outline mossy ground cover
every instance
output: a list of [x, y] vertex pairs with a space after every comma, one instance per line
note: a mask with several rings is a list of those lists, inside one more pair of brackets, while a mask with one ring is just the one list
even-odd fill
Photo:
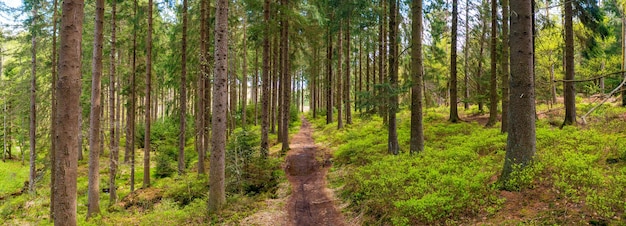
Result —
[[515, 184], [518, 191], [502, 192], [497, 182], [503, 163], [506, 145], [506, 135], [499, 133], [499, 124], [492, 128], [486, 128], [474, 121], [452, 124], [447, 121], [447, 108], [426, 109], [425, 115], [425, 151], [416, 155], [408, 154], [410, 131], [409, 111], [399, 113], [398, 133], [402, 154], [395, 156], [387, 153], [387, 129], [380, 118], [375, 116], [356, 116], [353, 124], [341, 130], [336, 130], [336, 123], [326, 125], [324, 118], [310, 119], [316, 127], [315, 139], [319, 143], [334, 150], [334, 173], [329, 176], [332, 184], [340, 190], [341, 198], [350, 204], [349, 210], [361, 215], [365, 224], [390, 223], [394, 225], [415, 225], [477, 223], [510, 224], [571, 224], [601, 222], [616, 224], [625, 220], [626, 194], [626, 154], [626, 122], [622, 118], [626, 110], [609, 106], [600, 108], [602, 112], [592, 114], [592, 123], [582, 126], [559, 129], [550, 123], [556, 118], [544, 117], [537, 122], [537, 154], [533, 166], [515, 175]]

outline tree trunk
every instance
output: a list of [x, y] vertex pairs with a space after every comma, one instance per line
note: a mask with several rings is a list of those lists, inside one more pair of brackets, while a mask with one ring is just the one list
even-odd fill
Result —
[[247, 105], [247, 89], [248, 83], [247, 79], [248, 75], [247, 68], [248, 67], [247, 62], [247, 26], [245, 17], [244, 16], [243, 23], [243, 39], [242, 54], [243, 62], [241, 87], [242, 85], [241, 95], [242, 121], [242, 125], [241, 125], [243, 129], [246, 129], [247, 119], [247, 109], [246, 111]]
[[37, 63], [36, 59], [37, 53], [37, 34], [38, 32], [36, 27], [37, 25], [37, 5], [34, 1], [32, 4], [32, 17], [33, 17], [31, 22], [32, 30], [31, 34], [32, 38], [31, 55], [31, 76], [30, 99], [30, 115], [29, 119], [30, 125], [29, 131], [30, 145], [30, 163], [29, 182], [28, 187], [29, 193], [34, 194], [36, 186], [35, 187], [36, 169], [36, 130], [37, 126], [36, 115], [36, 73]]
[[219, 211], [225, 203], [225, 186], [224, 182], [225, 174], [225, 155], [226, 133], [226, 117], [227, 97], [228, 39], [228, 0], [216, 0], [215, 49], [215, 59], [213, 101], [212, 128], [213, 128], [211, 160], [210, 161], [209, 191], [208, 207], [209, 211]]
[[100, 136], [102, 103], [101, 90], [102, 67], [103, 67], [102, 61], [103, 35], [104, 5], [104, 0], [96, 0], [95, 22], [94, 29], [94, 39], [93, 48], [91, 100], [90, 121], [89, 144], [89, 166], [88, 177], [89, 181], [88, 186], [88, 206], [87, 219], [94, 215], [100, 214], [99, 199], [100, 201], [100, 183], [99, 160], [101, 149], [101, 145], [102, 141]]
[[458, 111], [457, 82], [457, 48], [458, 12], [458, 0], [452, 0], [452, 28], [451, 41], [450, 78], [450, 114], [449, 121], [455, 123], [459, 121]]
[[469, 86], [469, 49], [470, 43], [469, 38], [470, 34], [469, 29], [469, 16], [470, 4], [470, 0], [466, 0], [465, 24], [465, 41], [464, 56], [465, 54], [464, 61], [464, 109], [467, 110], [469, 109], [469, 95], [470, 91]]
[[356, 93], [355, 91], [355, 109], [358, 109], [359, 113], [363, 111], [360, 104], [361, 100], [356, 98], [358, 97], [357, 93], [362, 93], [363, 91], [363, 48], [362, 37], [359, 37], [359, 46], [358, 67], [359, 72], [358, 73], [358, 88]]
[[279, 55], [278, 50], [278, 35], [274, 35], [274, 40], [273, 40], [271, 61], [272, 61], [271, 84], [272, 88], [271, 102], [271, 124], [270, 133], [277, 133], [276, 128], [277, 123], [278, 125], [278, 112], [280, 111], [278, 108], [278, 94], [279, 96], [278, 87], [278, 81], [280, 76], [278, 74], [278, 59]]
[[345, 27], [346, 35], [345, 33], [346, 51], [345, 62], [346, 66], [345, 77], [344, 99], [345, 107], [346, 120], [346, 124], [352, 124], [351, 106], [350, 99], [350, 56], [351, 52], [350, 35], [350, 16], [348, 16], [346, 23], [346, 29]]
[[424, 147], [423, 119], [422, 112], [423, 103], [422, 105], [422, 82], [423, 72], [422, 43], [423, 19], [422, 15], [423, 5], [423, 0], [413, 0], [411, 7], [412, 23], [412, 31], [411, 42], [412, 46], [411, 51], [411, 71], [412, 75], [411, 102], [411, 129], [410, 152], [415, 154], [423, 151]]
[[196, 90], [197, 94], [196, 101], [197, 105], [195, 118], [196, 122], [195, 129], [196, 134], [195, 147], [198, 154], [198, 174], [201, 175], [205, 174], [205, 170], [204, 161], [206, 152], [206, 148], [204, 145], [204, 141], [206, 138], [204, 119], [206, 113], [205, 110], [205, 94], [206, 90], [204, 89], [205, 85], [205, 81], [208, 75], [207, 33], [207, 28], [206, 24], [208, 23], [207, 12], [207, 1], [200, 1], [200, 48], [200, 76], [198, 77]]
[[342, 73], [342, 68], [343, 46], [342, 39], [343, 25], [341, 20], [337, 23], [339, 23], [339, 31], [337, 35], [337, 45], [338, 49], [337, 54], [338, 54], [337, 59], [337, 70], [335, 79], [337, 84], [336, 85], [336, 98], [335, 98], [337, 110], [338, 110], [337, 123], [338, 129], [343, 128], [343, 112], [342, 110], [343, 98]]
[[[145, 110], [145, 114], [144, 157], [144, 165], [143, 182], [142, 187], [146, 188], [150, 186], [150, 146], [151, 140], [150, 136], [151, 130], [151, 93], [152, 89], [151, 85], [152, 75], [152, 42], [153, 20], [153, 0], [148, 0], [148, 26], [146, 44], [146, 75]], [[186, 95], [185, 93], [180, 95]]]
[[397, 17], [398, 13], [397, 6], [397, 0], [391, 0], [389, 9], [389, 45], [390, 49], [389, 58], [389, 79], [391, 92], [389, 94], [389, 103], [388, 140], [388, 149], [390, 153], [395, 155], [399, 154], [399, 147], [397, 133], [397, 125], [396, 114], [398, 110], [398, 97], [395, 93], [398, 88], [398, 50], [397, 33], [398, 23]]
[[[387, 31], [385, 29], [387, 19], [386, 8], [386, 0], [381, 0], [380, 2], [382, 10], [381, 18], [380, 19], [381, 23], [379, 29], [380, 31], [379, 36], [379, 69], [378, 84], [383, 86], [384, 81], [386, 69], [385, 61], [386, 57], [386, 53], [387, 49], [386, 40]], [[378, 111], [383, 120], [383, 124], [387, 124], [388, 120], [385, 105], [387, 104], [385, 98], [386, 94], [384, 88], [380, 87], [377, 94], [381, 97], [380, 99], [380, 103], [378, 103]]]
[[[52, 22], [53, 26], [52, 31], [53, 32], [52, 39], [52, 58], [51, 75], [52, 79], [51, 98], [50, 133], [51, 135], [50, 160], [50, 164], [54, 167], [51, 167], [50, 195], [54, 193], [55, 176], [56, 174], [54, 165], [55, 163], [55, 150], [57, 149], [56, 144], [56, 128], [55, 124], [56, 120], [56, 116], [55, 112], [57, 111], [56, 87], [58, 78], [57, 71], [58, 65], [57, 56], [57, 33], [58, 11], [58, 0], [54, 0], [53, 7], [53, 13]], [[54, 205], [52, 204], [50, 207], [50, 219], [54, 220]], [[2, 57], [0, 52], [0, 76], [2, 73]], [[54, 195], [51, 195], [51, 203], [55, 202]], [[4, 147], [6, 152], [6, 133]], [[6, 115], [5, 117], [5, 133], [6, 131]], [[6, 102], [5, 104], [5, 113], [6, 111]]]
[[115, 75], [116, 65], [116, 57], [115, 59], [116, 47], [116, 1], [111, 1], [111, 46], [109, 80], [109, 98], [110, 110], [109, 114], [110, 120], [110, 147], [109, 145], [110, 153], [110, 169], [109, 192], [110, 196], [109, 207], [116, 203], [117, 199], [116, 184], [116, 179], [117, 167], [119, 159], [118, 149], [119, 149], [117, 138], [119, 135], [116, 131], [118, 127], [118, 119], [115, 114], [120, 109], [116, 107], [116, 103], [119, 103], [119, 99], [116, 100], [116, 79]]
[[256, 47], [255, 50], [255, 69], [252, 85], [253, 85], [252, 89], [252, 103], [254, 107], [254, 126], [258, 125], [258, 93], [259, 87], [258, 89], [259, 79], [259, 63], [260, 65], [259, 58], [259, 54], [258, 47]]
[[490, 127], [494, 126], [497, 120], [497, 116], [498, 112], [497, 108], [498, 104], [497, 81], [497, 57], [496, 53], [497, 39], [497, 0], [491, 0], [491, 32], [490, 55], [491, 62], [490, 91], [490, 104], [489, 108], [490, 112], [488, 121], [485, 127]]
[[326, 64], [327, 68], [326, 73], [326, 100], [326, 124], [332, 123], [333, 119], [333, 99], [332, 92], [333, 88], [332, 75], [332, 59], [333, 51], [332, 44], [333, 46], [332, 39], [332, 34], [330, 29], [330, 25], [328, 25], [327, 30], [327, 54]]
[[137, 53], [136, 55], [137, 47], [137, 19], [137, 12], [138, 5], [137, 0], [134, 0], [134, 11], [133, 16], [135, 20], [133, 22], [133, 36], [132, 40], [133, 46], [132, 61], [131, 84], [131, 99], [130, 97], [131, 106], [128, 112], [128, 119], [127, 132], [126, 141], [127, 139], [126, 148], [127, 154], [131, 155], [130, 156], [131, 167], [130, 184], [130, 191], [133, 192], [135, 183], [135, 148], [136, 140], [135, 142], [136, 134], [136, 107], [137, 103], [136, 82], [136, 75], [137, 71], [136, 64]]
[[59, 79], [56, 87], [57, 101], [64, 104], [58, 105], [56, 110], [55, 125], [58, 132], [55, 137], [56, 141], [55, 160], [54, 164], [55, 172], [55, 182], [53, 186], [54, 206], [54, 224], [58, 226], [62, 225], [67, 226], [74, 226], [78, 223], [76, 222], [77, 192], [77, 155], [78, 149], [76, 140], [76, 136], [80, 131], [77, 119], [80, 115], [79, 104], [81, 89], [81, 62], [80, 51], [84, 12], [83, 13], [84, 2], [81, 0], [64, 0], [62, 8], [61, 30], [60, 33], [61, 39], [60, 44], [61, 48], [59, 52]]
[[267, 158], [269, 151], [268, 136], [268, 132], [270, 112], [270, 83], [272, 82], [269, 75], [270, 71], [270, 47], [269, 43], [270, 35], [270, 0], [265, 0], [264, 3], [264, 11], [263, 9], [265, 27], [264, 28], [265, 33], [263, 39], [263, 52], [262, 91], [261, 96], [262, 102], [261, 111], [262, 109], [261, 124], [261, 130], [262, 134], [261, 139], [261, 148], [260, 150], [262, 157]]
[[182, 31], [181, 66], [181, 82], [180, 103], [181, 107], [180, 116], [180, 129], [179, 142], [178, 165], [178, 174], [182, 176], [185, 172], [185, 137], [186, 125], [187, 103], [187, 33], [188, 19], [187, 14], [188, 4], [188, 0], [183, 0], [183, 7], [182, 12], [183, 22]]
[[564, 5], [565, 9], [564, 17], [565, 23], [565, 76], [564, 89], [565, 117], [564, 121], [561, 127], [568, 125], [576, 124], [576, 105], [575, 100], [576, 94], [575, 83], [570, 80], [575, 80], [574, 63], [574, 49], [573, 26], [572, 18], [573, 16], [572, 2], [567, 1]]
[[289, 40], [288, 35], [289, 23], [287, 10], [289, 10], [288, 0], [281, 0], [281, 5], [285, 11], [280, 13], [282, 17], [281, 26], [281, 49], [283, 58], [282, 59], [282, 71], [281, 69], [283, 87], [282, 102], [283, 113], [282, 117], [282, 151], [286, 153], [289, 149], [289, 135], [288, 133], [290, 117], [290, 108], [291, 84], [289, 52]]
[[[486, 16], [481, 16], [483, 17], [482, 22], [483, 20], [481, 36], [479, 43], [479, 54], [477, 70], [476, 77], [476, 84], [477, 88], [476, 93], [480, 96], [482, 96], [483, 92], [482, 87], [482, 60], [483, 56], [485, 39], [486, 39], [487, 27]], [[481, 114], [483, 113], [483, 98], [479, 96], [478, 100], [478, 109]]]
[[508, 122], [509, 95], [509, 87], [510, 69], [509, 65], [510, 61], [509, 44], [509, 0], [502, 0], [502, 13], [503, 17], [502, 22], [502, 57], [501, 64], [502, 62], [501, 70], [502, 76], [501, 80], [502, 104], [502, 115], [501, 132], [503, 133], [507, 132]]
[[533, 70], [532, 27], [532, 9], [530, 0], [511, 1], [511, 12], [515, 12], [516, 16], [511, 17], [511, 42], [510, 46], [511, 60], [510, 105], [508, 134], [505, 161], [502, 173], [500, 179], [506, 190], [509, 185], [509, 181], [514, 170], [521, 170], [531, 162], [535, 153], [536, 146], [535, 127], [535, 98], [533, 80], [534, 75]]
[[[621, 38], [622, 38], [621, 42], [622, 46], [622, 59], [621, 61], [622, 71], [626, 71], [626, 9], [622, 14], [621, 20], [622, 24], [622, 31]], [[626, 106], [626, 89], [622, 91], [622, 107]]]

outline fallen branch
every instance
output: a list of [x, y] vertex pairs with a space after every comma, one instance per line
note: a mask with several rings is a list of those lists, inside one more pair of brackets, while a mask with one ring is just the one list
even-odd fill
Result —
[[608, 77], [613, 75], [622, 74], [626, 72], [626, 71], [617, 71], [619, 72], [614, 72], [602, 75], [597, 76], [592, 78], [579, 80], [553, 80], [553, 82], [584, 82], [593, 81], [602, 78]]
[[618, 86], [607, 95], [603, 101], [602, 101], [597, 105], [592, 108], [586, 113], [582, 116], [581, 117], [583, 124], [587, 124], [586, 119], [587, 116], [594, 111], [600, 106], [605, 103], [609, 99], [626, 84], [626, 75], [625, 75], [623, 80], [620, 84], [619, 86]]

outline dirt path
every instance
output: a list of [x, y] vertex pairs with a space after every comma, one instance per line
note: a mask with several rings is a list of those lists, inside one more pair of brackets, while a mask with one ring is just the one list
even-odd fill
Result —
[[288, 179], [291, 185], [292, 191], [287, 203], [287, 224], [300, 226], [313, 225], [346, 225], [345, 220], [337, 208], [326, 187], [326, 175], [328, 167], [331, 165], [329, 159], [330, 155], [316, 146], [312, 137], [312, 129], [310, 123], [303, 118], [303, 122], [300, 131], [292, 139], [290, 145], [291, 150], [287, 153], [286, 160], [285, 171]]

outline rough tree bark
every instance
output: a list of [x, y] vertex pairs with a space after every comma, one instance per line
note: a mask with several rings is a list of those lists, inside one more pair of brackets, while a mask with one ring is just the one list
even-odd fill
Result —
[[282, 116], [282, 150], [285, 154], [289, 149], [289, 135], [288, 133], [290, 117], [290, 110], [291, 84], [289, 52], [289, 23], [287, 10], [289, 10], [289, 4], [288, 0], [281, 0], [281, 6], [285, 11], [281, 13], [282, 18], [281, 26], [282, 24], [281, 39], [281, 48], [283, 59], [281, 74], [282, 74], [282, 79], [281, 83], [284, 83], [283, 89], [282, 100], [283, 115]]
[[146, 78], [145, 83], [146, 87], [145, 98], [145, 124], [144, 147], [144, 165], [143, 182], [142, 187], [146, 188], [150, 186], [150, 148], [151, 140], [150, 136], [151, 130], [151, 98], [152, 62], [152, 43], [153, 21], [153, 0], [148, 0], [148, 26], [146, 44]]
[[455, 123], [459, 121], [458, 111], [458, 107], [457, 86], [457, 48], [458, 14], [458, 0], [452, 0], [452, 26], [450, 62], [450, 112], [449, 121]]
[[181, 81], [180, 104], [181, 108], [180, 113], [180, 126], [178, 162], [178, 174], [182, 176], [185, 172], [185, 138], [186, 124], [187, 102], [187, 48], [187, 31], [188, 21], [187, 14], [188, 4], [188, 0], [183, 0], [183, 7], [182, 11], [183, 23], [182, 29], [181, 62]]
[[345, 64], [346, 64], [345, 78], [344, 85], [345, 83], [344, 92], [344, 100], [346, 119], [346, 124], [352, 124], [352, 119], [350, 97], [350, 63], [351, 45], [350, 38], [351, 40], [350, 31], [350, 15], [346, 20], [345, 36], [346, 48]]
[[497, 120], [498, 109], [497, 111], [498, 104], [497, 81], [497, 44], [497, 0], [491, 0], [491, 31], [490, 54], [490, 60], [491, 58], [490, 67], [490, 102], [489, 111], [490, 109], [489, 118], [486, 127], [490, 127], [494, 126]]
[[342, 69], [343, 48], [342, 37], [343, 29], [343, 25], [341, 20], [338, 22], [339, 26], [339, 31], [337, 35], [337, 49], [338, 47], [337, 54], [337, 61], [336, 84], [336, 98], [335, 98], [337, 110], [338, 110], [337, 123], [338, 129], [343, 128], [343, 111], [342, 106], [343, 102]]
[[228, 0], [216, 0], [215, 44], [215, 62], [214, 77], [212, 126], [213, 130], [212, 143], [212, 151], [210, 159], [209, 193], [208, 206], [209, 211], [219, 211], [225, 203], [225, 186], [224, 182], [225, 174], [225, 153], [227, 109], [227, 94], [228, 42]]
[[422, 18], [423, 0], [413, 0], [411, 7], [412, 19], [412, 34], [411, 41], [412, 45], [411, 54], [411, 71], [412, 77], [411, 100], [411, 128], [410, 151], [412, 153], [418, 153], [424, 150], [424, 141], [423, 124], [422, 107], [423, 107], [422, 100], [422, 85], [423, 69], [422, 46], [423, 16]]
[[103, 55], [102, 51], [103, 45], [103, 31], [104, 9], [104, 0], [96, 0], [93, 49], [92, 62], [92, 76], [91, 99], [90, 121], [89, 142], [89, 149], [88, 194], [88, 206], [87, 219], [94, 215], [100, 214], [99, 199], [100, 201], [100, 183], [99, 160], [102, 142], [100, 133], [101, 123], [102, 100], [101, 83], [103, 66], [102, 61]]
[[54, 196], [54, 224], [57, 226], [74, 226], [78, 223], [76, 222], [77, 192], [77, 156], [78, 150], [77, 141], [77, 135], [80, 131], [77, 119], [80, 114], [78, 106], [80, 98], [81, 88], [81, 64], [80, 47], [81, 47], [84, 11], [83, 12], [84, 2], [81, 0], [64, 0], [62, 7], [63, 14], [61, 20], [59, 60], [59, 65], [58, 69], [59, 75], [58, 82], [56, 86], [57, 101], [64, 104], [58, 105], [54, 113], [56, 118], [55, 124], [57, 133], [55, 137], [56, 141], [55, 160], [54, 164], [55, 172], [55, 181], [52, 196]]
[[[55, 162], [56, 138], [56, 128], [55, 124], [56, 120], [56, 116], [55, 112], [57, 111], [56, 87], [58, 78], [57, 71], [58, 66], [57, 55], [57, 33], [58, 11], [58, 0], [54, 0], [53, 7], [53, 13], [52, 22], [53, 26], [52, 31], [53, 32], [52, 39], [52, 60], [51, 75], [52, 79], [51, 100], [51, 119], [50, 132], [51, 136], [50, 158], [51, 171], [50, 194], [53, 194], [54, 190], [55, 178], [55, 168], [54, 166]], [[50, 205], [50, 219], [54, 219], [54, 205]], [[2, 58], [0, 55], [0, 75], [2, 70]], [[54, 195], [51, 195], [51, 203], [54, 203]], [[6, 133], [5, 136], [5, 144], [4, 146], [6, 151]], [[6, 125], [6, 115], [5, 117], [5, 127]], [[5, 112], [6, 110], [6, 102], [5, 104]]]
[[327, 68], [326, 73], [326, 82], [325, 86], [326, 96], [326, 124], [332, 123], [333, 119], [333, 112], [332, 83], [332, 56], [333, 52], [332, 43], [332, 34], [330, 29], [330, 25], [328, 25], [327, 30], [327, 54], [326, 64]]
[[31, 76], [30, 99], [30, 113], [29, 122], [30, 126], [29, 130], [30, 154], [30, 162], [29, 182], [28, 187], [29, 193], [34, 194], [36, 186], [35, 187], [36, 169], [36, 130], [37, 126], [36, 119], [36, 73], [37, 63], [36, 59], [37, 55], [37, 15], [37, 6], [36, 1], [32, 3], [32, 19], [31, 23], [32, 28], [31, 37], [32, 44], [31, 49]]
[[207, 104], [205, 96], [208, 91], [204, 89], [206, 80], [209, 73], [208, 68], [208, 59], [207, 44], [208, 40], [207, 33], [207, 28], [206, 24], [208, 23], [207, 10], [208, 1], [201, 1], [200, 10], [200, 38], [201, 36], [200, 44], [201, 72], [198, 80], [197, 89], [198, 95], [197, 99], [196, 120], [196, 144], [195, 144], [198, 155], [198, 174], [201, 175], [205, 174], [205, 169], [204, 162], [206, 154], [206, 149], [205, 142], [206, 137], [205, 122], [204, 117], [208, 114], [205, 110]]
[[116, 176], [119, 159], [119, 146], [117, 138], [119, 135], [117, 132], [119, 118], [115, 117], [120, 108], [116, 108], [116, 103], [119, 103], [119, 99], [116, 100], [116, 79], [115, 75], [116, 71], [116, 56], [115, 58], [116, 48], [116, 1], [111, 1], [111, 47], [110, 60], [109, 83], [109, 98], [110, 110], [109, 114], [110, 120], [110, 141], [109, 145], [110, 151], [110, 169], [109, 192], [110, 197], [109, 202], [109, 206], [112, 206], [117, 201], [116, 180]]
[[268, 139], [269, 115], [270, 88], [269, 86], [271, 82], [269, 76], [269, 64], [270, 58], [269, 54], [270, 50], [269, 42], [270, 34], [270, 0], [265, 0], [264, 3], [264, 10], [263, 10], [265, 26], [265, 33], [263, 39], [263, 53], [262, 90], [262, 104], [261, 129], [262, 133], [261, 140], [261, 155], [265, 158], [267, 157], [269, 152]]
[[389, 93], [388, 122], [388, 151], [392, 154], [396, 155], [399, 154], [399, 147], [397, 133], [397, 125], [396, 114], [398, 110], [398, 96], [395, 94], [398, 87], [398, 44], [397, 40], [398, 22], [397, 18], [398, 14], [397, 5], [397, 0], [390, 0], [389, 15], [390, 15], [389, 22], [389, 45], [390, 49], [389, 58], [389, 79], [391, 92]]
[[[574, 49], [573, 26], [572, 18], [573, 16], [572, 1], [566, 1], [564, 5], [565, 39], [565, 80], [569, 80], [564, 83], [564, 92], [565, 114], [564, 122], [560, 127], [576, 124], [576, 105], [575, 101], [576, 93], [575, 82], [571, 81], [575, 79], [574, 54]], [[513, 3], [510, 7], [513, 8]]]
[[533, 79], [534, 75], [533, 70], [532, 25], [532, 13], [531, 0], [511, 1], [511, 12], [517, 12], [511, 17], [511, 42], [510, 46], [511, 60], [510, 104], [508, 133], [506, 153], [504, 165], [500, 180], [503, 184], [506, 189], [513, 169], [519, 170], [531, 163], [536, 149], [535, 126], [535, 99]]
[[501, 132], [504, 133], [507, 131], [508, 123], [509, 94], [509, 87], [510, 69], [509, 64], [510, 60], [509, 47], [509, 0], [502, 0], [502, 13], [503, 17], [502, 22], [502, 57], [501, 64], [502, 62], [501, 71], [502, 75], [501, 81], [502, 103], [502, 115]]

